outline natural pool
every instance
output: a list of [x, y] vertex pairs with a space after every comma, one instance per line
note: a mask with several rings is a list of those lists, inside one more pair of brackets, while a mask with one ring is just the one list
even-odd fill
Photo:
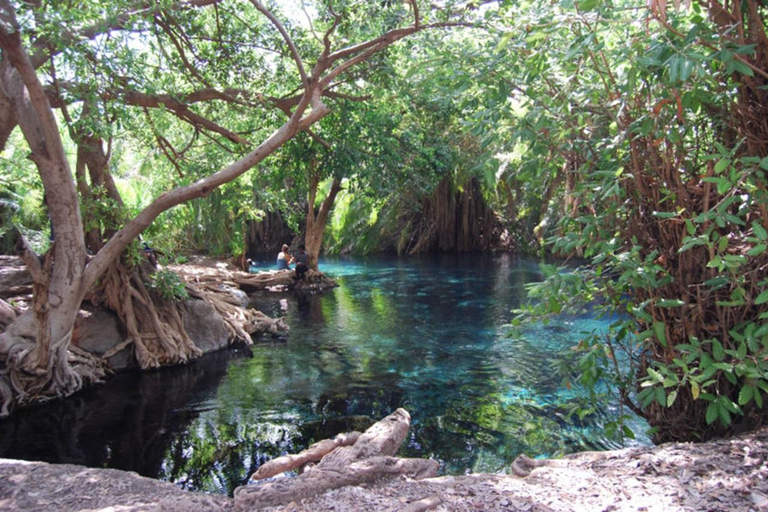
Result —
[[[504, 471], [519, 453], [550, 456], [582, 450], [617, 447], [601, 431], [615, 404], [581, 420], [567, 411], [579, 396], [562, 386], [558, 368], [565, 352], [587, 331], [607, 328], [607, 321], [585, 316], [564, 318], [545, 326], [531, 326], [512, 338], [506, 324], [524, 296], [524, 284], [540, 278], [536, 263], [507, 256], [453, 255], [401, 259], [385, 257], [325, 260], [320, 266], [341, 285], [323, 296], [297, 297], [289, 294], [254, 297], [254, 305], [274, 316], [285, 316], [291, 330], [286, 339], [261, 341], [251, 348], [222, 352], [185, 367], [120, 375], [101, 388], [87, 391], [64, 401], [24, 411], [0, 423], [0, 457], [74, 463], [131, 470], [172, 481], [187, 489], [232, 493], [262, 462], [287, 452], [297, 452], [313, 442], [351, 429], [361, 430], [400, 406], [408, 409], [414, 421], [402, 455], [438, 458], [445, 473]], [[637, 419], [635, 432], [642, 434], [643, 424]], [[643, 436], [634, 443], [649, 443]]]

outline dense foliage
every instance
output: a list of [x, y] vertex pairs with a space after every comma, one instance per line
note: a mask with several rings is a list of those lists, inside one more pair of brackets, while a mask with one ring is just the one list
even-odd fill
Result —
[[[764, 5], [745, 1], [748, 9], [727, 11], [718, 2], [702, 2], [668, 16], [656, 2], [649, 20], [626, 20], [626, 12], [600, 5], [590, 12], [559, 13], [569, 19], [570, 34], [554, 31], [547, 43], [564, 36], [569, 41], [568, 60], [560, 61], [550, 80], [541, 81], [564, 92], [551, 98], [531, 95], [526, 117], [535, 133], [546, 133], [545, 141], [556, 142], [561, 168], [551, 172], [564, 174], [564, 213], [550, 240], [554, 252], [586, 258], [589, 263], [568, 276], [553, 270], [546, 284], [535, 288], [536, 312], [559, 312], [574, 304], [574, 296], [627, 316], [609, 336], [582, 342], [581, 379], [592, 386], [602, 376], [616, 384], [626, 404], [650, 421], [658, 440], [701, 439], [757, 425], [764, 419], [768, 341], [768, 284], [763, 275], [767, 263], [766, 196], [768, 157], [764, 117], [768, 54]], [[629, 364], [624, 374], [616, 360]], [[661, 27], [649, 35], [648, 25]], [[727, 15], [728, 23], [722, 26], [718, 20]]]
[[[765, 2], [627, 0], [439, 2], [253, 2], [189, 0], [182, 9], [172, 1], [152, 2], [152, 8], [133, 10], [131, 1], [103, 3], [57, 2], [44, 8], [16, 1], [25, 46], [61, 123], [64, 149], [72, 159], [88, 251], [95, 254], [157, 197], [199, 183], [231, 162], [246, 159], [255, 141], [267, 140], [306, 101], [302, 94], [315, 85], [307, 78], [333, 47], [343, 54], [410, 22], [434, 25], [392, 47], [389, 41], [324, 86], [321, 99], [332, 107], [272, 150], [250, 173], [205, 190], [160, 213], [143, 235], [170, 258], [198, 251], [227, 257], [245, 252], [250, 223], [278, 212], [297, 233], [302, 232], [315, 259], [324, 241], [327, 250], [353, 252], [487, 249], [507, 241], [518, 251], [551, 252], [584, 263], [576, 272], [549, 268], [549, 279], [533, 289], [529, 314], [541, 317], [589, 303], [619, 316], [614, 332], [582, 341], [578, 381], [591, 387], [608, 380], [630, 408], [650, 421], [659, 440], [706, 438], [755, 425], [764, 419], [768, 389], [768, 281], [763, 274], [768, 261], [768, 43]], [[43, 189], [8, 111], [0, 108], [0, 141], [4, 146], [0, 198], [5, 252], [22, 233], [40, 253], [47, 250], [49, 225]], [[177, 298], [175, 282], [162, 284]]]

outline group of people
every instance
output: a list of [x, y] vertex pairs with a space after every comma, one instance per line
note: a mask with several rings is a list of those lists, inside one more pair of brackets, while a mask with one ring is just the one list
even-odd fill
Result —
[[290, 269], [291, 265], [295, 265], [295, 272], [298, 280], [304, 280], [305, 275], [309, 268], [307, 263], [308, 259], [308, 255], [303, 246], [300, 246], [298, 250], [293, 254], [290, 253], [290, 249], [288, 245], [284, 244], [282, 247], [280, 252], [277, 257], [277, 269], [280, 270]]

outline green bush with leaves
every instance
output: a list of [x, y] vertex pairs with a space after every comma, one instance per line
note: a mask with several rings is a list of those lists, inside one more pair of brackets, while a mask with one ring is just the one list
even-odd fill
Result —
[[177, 301], [185, 300], [189, 297], [185, 283], [178, 274], [171, 270], [167, 269], [159, 269], [153, 273], [149, 284], [150, 288], [156, 291], [163, 299]]
[[[566, 304], [595, 302], [626, 319], [615, 324], [612, 338], [582, 343], [586, 355], [598, 348], [608, 357], [587, 359], [581, 366], [583, 384], [594, 385], [589, 376], [608, 371], [625, 404], [650, 422], [657, 441], [707, 439], [756, 425], [767, 419], [764, 404], [768, 390], [768, 238], [768, 140], [765, 123], [768, 79], [768, 47], [745, 28], [739, 41], [699, 7], [666, 15], [654, 1], [650, 3], [660, 29], [645, 37], [641, 24], [622, 25], [622, 33], [613, 32], [611, 19], [620, 15], [600, 2], [593, 2], [599, 18], [587, 13], [572, 14], [573, 34], [574, 39], [568, 54], [576, 63], [558, 61], [555, 77], [568, 93], [552, 99], [533, 97], [524, 117], [539, 119], [539, 135], [556, 129], [541, 122], [558, 113], [558, 148], [561, 166], [552, 172], [565, 172], [561, 195], [562, 217], [548, 241], [552, 252], [585, 259], [588, 263], [567, 273], [551, 270], [545, 283], [535, 286], [527, 313], [539, 318], [562, 311]], [[766, 23], [767, 9], [759, 3], [748, 1], [752, 9], [730, 14], [745, 26]]]

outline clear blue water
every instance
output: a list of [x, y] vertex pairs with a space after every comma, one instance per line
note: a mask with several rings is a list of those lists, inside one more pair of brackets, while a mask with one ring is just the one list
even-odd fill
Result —
[[[555, 456], [576, 451], [613, 448], [619, 444], [606, 438], [602, 428], [616, 410], [614, 403], [582, 419], [568, 413], [580, 395], [564, 387], [557, 369], [570, 348], [592, 329], [606, 330], [608, 322], [585, 315], [529, 327], [512, 337], [507, 326], [513, 309], [524, 299], [524, 284], [540, 278], [537, 264], [508, 256], [452, 255], [402, 259], [391, 258], [339, 259], [321, 261], [321, 269], [337, 279], [340, 286], [320, 296], [271, 295], [254, 297], [254, 306], [273, 316], [285, 316], [291, 333], [283, 339], [264, 339], [247, 350], [227, 351], [186, 367], [141, 374], [120, 375], [106, 386], [50, 406], [35, 408], [1, 423], [4, 433], [0, 456], [128, 469], [175, 482], [183, 488], [229, 493], [265, 461], [284, 453], [300, 451], [311, 443], [353, 429], [362, 430], [400, 406], [408, 410], [414, 419], [401, 455], [438, 458], [445, 473], [505, 471], [517, 455]], [[633, 429], [642, 435], [644, 423], [635, 419]], [[634, 443], [650, 443], [641, 435]]]

